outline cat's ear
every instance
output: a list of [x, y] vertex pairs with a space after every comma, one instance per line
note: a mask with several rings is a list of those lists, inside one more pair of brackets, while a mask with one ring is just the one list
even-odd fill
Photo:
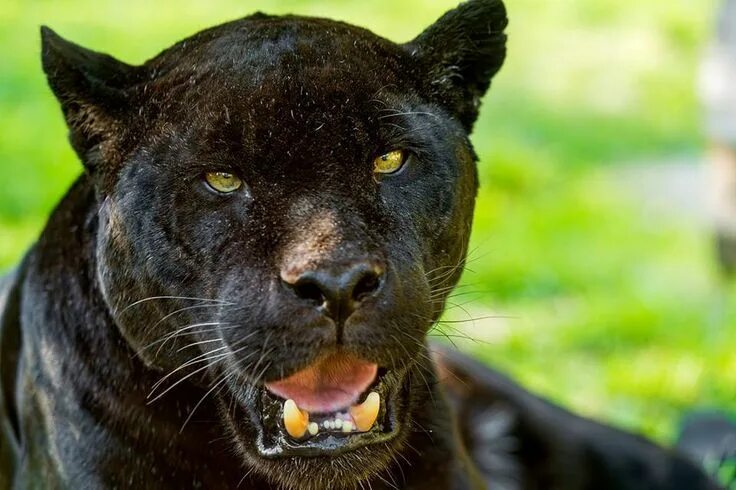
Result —
[[103, 160], [110, 157], [107, 153], [113, 152], [114, 142], [124, 130], [124, 121], [130, 108], [130, 96], [129, 89], [141, 79], [141, 68], [125, 64], [108, 55], [92, 51], [65, 40], [50, 29], [45, 26], [41, 28], [43, 68], [51, 88], [59, 102], [68, 126], [71, 144], [86, 166], [92, 171]]
[[416, 38], [405, 46], [421, 66], [425, 92], [436, 102], [442, 105], [460, 120], [466, 129], [470, 130], [477, 117], [481, 99], [490, 86], [491, 80], [501, 67], [506, 55], [506, 36], [504, 32], [508, 22], [504, 5], [501, 0], [470, 0], [448, 12]]

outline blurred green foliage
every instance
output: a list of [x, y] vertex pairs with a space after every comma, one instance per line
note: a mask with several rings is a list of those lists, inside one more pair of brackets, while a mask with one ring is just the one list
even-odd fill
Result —
[[[706, 405], [736, 410], [736, 302], [715, 280], [708, 231], [676, 216], [650, 216], [610, 176], [610, 170], [623, 163], [686, 154], [696, 161], [702, 145], [699, 111], [693, 89], [698, 57], [708, 38], [714, 4], [711, 0], [559, 0], [509, 0], [509, 60], [491, 90], [473, 138], [481, 159], [482, 190], [479, 197], [469, 270], [448, 314], [455, 323], [440, 324], [435, 335], [459, 342], [489, 362], [510, 372], [531, 388], [582, 413], [645, 432], [666, 443], [672, 439], [679, 416], [693, 407]], [[228, 0], [131, 1], [69, 0], [5, 0], [0, 11], [0, 112], [0, 267], [12, 266], [38, 233], [48, 213], [81, 170], [66, 142], [64, 124], [40, 70], [38, 26], [45, 23], [74, 41], [134, 63], [146, 60], [168, 45], [200, 29], [256, 11], [326, 16], [356, 23], [396, 41], [407, 41], [456, 2], [452, 0], [264, 0], [247, 2]]]

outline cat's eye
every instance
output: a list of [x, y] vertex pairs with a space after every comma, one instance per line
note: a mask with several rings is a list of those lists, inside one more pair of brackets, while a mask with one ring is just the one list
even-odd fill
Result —
[[375, 158], [373, 162], [373, 170], [375, 174], [393, 174], [399, 171], [404, 165], [406, 161], [406, 152], [403, 150], [395, 150]]
[[242, 180], [237, 176], [231, 173], [225, 172], [208, 172], [204, 174], [204, 180], [210, 188], [219, 193], [228, 194], [235, 192], [241, 189], [243, 185]]

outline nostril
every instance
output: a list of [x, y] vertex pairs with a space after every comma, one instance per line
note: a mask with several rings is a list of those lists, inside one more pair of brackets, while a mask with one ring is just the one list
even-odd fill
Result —
[[373, 271], [368, 271], [359, 279], [354, 288], [352, 294], [352, 300], [359, 302], [375, 294], [381, 286], [381, 276], [377, 273]]
[[289, 286], [299, 298], [312, 302], [315, 306], [319, 306], [325, 303], [326, 299], [323, 291], [319, 284], [308, 278], [304, 278]]

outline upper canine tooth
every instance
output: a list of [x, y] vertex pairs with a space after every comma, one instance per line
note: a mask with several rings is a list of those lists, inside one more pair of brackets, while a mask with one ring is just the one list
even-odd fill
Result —
[[380, 395], [375, 392], [371, 392], [362, 404], [351, 407], [349, 411], [357, 428], [361, 432], [366, 432], [371, 429], [377, 418], [380, 407]]
[[309, 424], [309, 413], [305, 411], [300, 410], [297, 405], [293, 400], [289, 399], [284, 403], [283, 410], [283, 420], [287, 433], [294, 438], [299, 439], [303, 437], [307, 431]]

